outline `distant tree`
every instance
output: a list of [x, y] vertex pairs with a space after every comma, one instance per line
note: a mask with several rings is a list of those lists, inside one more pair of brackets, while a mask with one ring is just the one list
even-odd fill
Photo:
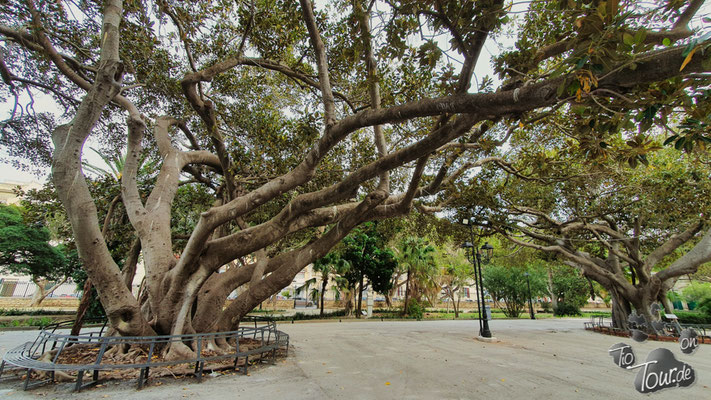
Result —
[[579, 271], [572, 267], [561, 265], [547, 266], [548, 278], [548, 291], [554, 301], [554, 305], [553, 310], [555, 315], [575, 315], [579, 314], [580, 308], [584, 306], [591, 295], [589, 281], [582, 276]]
[[350, 288], [359, 288], [355, 292], [356, 308], [356, 317], [360, 319], [361, 313], [362, 293], [365, 287], [364, 282], [366, 278], [375, 292], [386, 293], [391, 287], [391, 278], [397, 266], [394, 254], [388, 249], [384, 248], [384, 241], [376, 229], [376, 224], [368, 223], [361, 228], [357, 229], [343, 240], [343, 248], [340, 256], [349, 266], [345, 276], [349, 283]]
[[437, 251], [436, 261], [439, 268], [439, 284], [445, 296], [452, 304], [455, 314], [455, 319], [459, 316], [461, 296], [461, 289], [473, 283], [474, 277], [474, 270], [473, 266], [461, 249], [457, 249], [450, 246], [444, 246]]
[[324, 316], [324, 299], [328, 284], [331, 278], [335, 275], [340, 275], [344, 274], [348, 267], [348, 263], [335, 252], [331, 252], [324, 257], [315, 261], [313, 267], [314, 271], [319, 272], [321, 276], [320, 303], [320, 315]]
[[[5, 272], [25, 275], [29, 275], [37, 287], [31, 306], [37, 306], [50, 294], [62, 284], [67, 281], [73, 270], [79, 267], [78, 263], [69, 262], [67, 258], [60, 248], [51, 245], [49, 231], [39, 224], [27, 225], [19, 208], [12, 206], [0, 205], [0, 268]], [[56, 282], [52, 287], [46, 288], [48, 282]]]
[[426, 242], [424, 238], [408, 237], [401, 241], [399, 248], [398, 262], [406, 266], [407, 273], [406, 284], [405, 299], [403, 305], [403, 315], [407, 315], [409, 311], [409, 307], [412, 299], [419, 303], [423, 297], [435, 287], [437, 287], [436, 278], [438, 274], [435, 258], [436, 251], [434, 247]]
[[503, 304], [502, 310], [507, 317], [518, 318], [521, 313], [525, 308], [529, 298], [527, 279], [524, 273], [528, 271], [529, 275], [531, 291], [530, 293], [531, 297], [535, 297], [545, 292], [545, 279], [542, 272], [538, 269], [534, 268], [502, 266], [502, 265], [487, 265], [483, 270], [483, 281], [484, 287], [492, 297], [495, 302]]

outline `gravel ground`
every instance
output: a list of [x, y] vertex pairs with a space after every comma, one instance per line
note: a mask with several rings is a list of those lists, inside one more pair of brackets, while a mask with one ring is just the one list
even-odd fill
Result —
[[[319, 399], [632, 399], [644, 397], [698, 399], [711, 399], [711, 345], [704, 345], [693, 355], [683, 355], [676, 343], [647, 342], [640, 344], [631, 340], [583, 331], [581, 319], [556, 320], [494, 320], [490, 327], [500, 343], [485, 343], [474, 340], [478, 326], [477, 321], [414, 321], [314, 322], [278, 325], [280, 329], [290, 334], [292, 346], [289, 357], [272, 366], [252, 368], [249, 376], [227, 374], [207, 379], [199, 385], [192, 378], [151, 380], [148, 387], [140, 391], [135, 391], [135, 382], [108, 382], [100, 387], [73, 394], [69, 384], [50, 385], [23, 393], [19, 381], [3, 381], [0, 385], [0, 398], [24, 399], [29, 398], [94, 399], [99, 398], [154, 399]], [[661, 347], [670, 349], [678, 359], [691, 365], [696, 370], [696, 384], [689, 388], [673, 388], [651, 395], [642, 395], [633, 388], [636, 371], [625, 371], [614, 365], [607, 351], [610, 346], [621, 341], [633, 345], [639, 363], [651, 350]], [[35, 332], [0, 332], [0, 353], [34, 337]]]

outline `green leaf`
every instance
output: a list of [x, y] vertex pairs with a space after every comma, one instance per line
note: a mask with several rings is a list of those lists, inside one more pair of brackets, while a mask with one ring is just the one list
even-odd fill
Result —
[[682, 57], [687, 57], [694, 49], [697, 43], [697, 41], [696, 40], [692, 40], [685, 48], [682, 54]]
[[677, 135], [672, 135], [664, 141], [663, 145], [668, 145], [676, 140], [679, 136]]
[[643, 28], [642, 28], [636, 32], [635, 35], [634, 40], [636, 44], [642, 44], [646, 38], [647, 32], [647, 30]]
[[571, 109], [572, 112], [578, 115], [583, 115], [587, 109], [587, 107], [583, 106], [573, 106]]
[[566, 86], [566, 82], [564, 81], [557, 89], [557, 96], [558, 98], [562, 97], [563, 94], [565, 90]]
[[588, 60], [589, 59], [587, 55], [580, 59], [576, 65], [576, 69], [581, 69], [585, 64]]
[[623, 35], [623, 41], [626, 45], [633, 46], [635, 43], [635, 37], [630, 34], [625, 32]]
[[671, 46], [671, 40], [668, 38], [664, 38], [662, 42], [663, 45], [669, 47], [667, 46]]
[[677, 150], [681, 150], [683, 146], [686, 139], [685, 137], [681, 137], [676, 141], [675, 145], [675, 149]]
[[638, 158], [641, 163], [647, 167], [649, 166], [649, 162], [646, 156], [647, 155], [639, 155]]

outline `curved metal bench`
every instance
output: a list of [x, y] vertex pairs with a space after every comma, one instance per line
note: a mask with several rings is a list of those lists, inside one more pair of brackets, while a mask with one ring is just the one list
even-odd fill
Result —
[[[60, 324], [43, 329], [34, 342], [29, 342], [10, 350], [4, 355], [0, 370], [0, 377], [8, 364], [27, 370], [23, 388], [26, 390], [54, 380], [55, 371], [76, 371], [77, 375], [74, 391], [99, 383], [99, 371], [123, 369], [140, 369], [138, 381], [138, 389], [142, 388], [147, 381], [151, 368], [171, 365], [195, 363], [194, 374], [198, 381], [202, 380], [204, 367], [206, 362], [234, 359], [233, 367], [236, 371], [240, 357], [245, 360], [241, 371], [246, 375], [250, 357], [259, 354], [262, 361], [266, 353], [274, 364], [277, 351], [283, 348], [288, 353], [289, 335], [276, 329], [276, 323], [272, 320], [260, 317], [248, 317], [243, 320], [243, 324], [237, 331], [178, 335], [125, 337], [127, 336], [102, 336], [103, 330], [79, 335], [63, 335], [56, 332]], [[116, 346], [138, 347], [148, 350], [145, 362], [124, 363], [116, 364], [104, 358], [106, 351]], [[96, 360], [89, 364], [76, 364], [60, 363], [60, 354], [75, 345], [96, 345], [92, 350], [98, 350]], [[195, 357], [189, 359], [167, 360], [160, 360], [156, 357], [159, 352], [173, 342], [184, 342], [195, 351]], [[207, 344], [216, 340], [223, 340], [232, 344], [233, 352], [211, 354], [207, 353]], [[241, 350], [239, 344], [240, 338], [249, 338], [260, 341], [260, 346], [250, 350]], [[49, 378], [31, 384], [31, 374], [32, 370], [49, 372]], [[89, 383], [83, 384], [84, 372], [93, 371], [93, 380]], [[40, 359], [48, 350], [53, 358], [51, 362]], [[249, 322], [253, 322], [253, 326], [244, 326]]]

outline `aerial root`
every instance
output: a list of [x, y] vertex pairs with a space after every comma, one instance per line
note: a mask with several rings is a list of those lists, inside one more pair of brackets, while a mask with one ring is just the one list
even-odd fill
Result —
[[[54, 380], [58, 382], [67, 381], [73, 381], [75, 378], [65, 372], [56, 370], [54, 373]], [[53, 350], [44, 353], [38, 360], [38, 361], [46, 363], [52, 363], [57, 352], [57, 350]], [[39, 379], [48, 379], [51, 371], [37, 371]]]

